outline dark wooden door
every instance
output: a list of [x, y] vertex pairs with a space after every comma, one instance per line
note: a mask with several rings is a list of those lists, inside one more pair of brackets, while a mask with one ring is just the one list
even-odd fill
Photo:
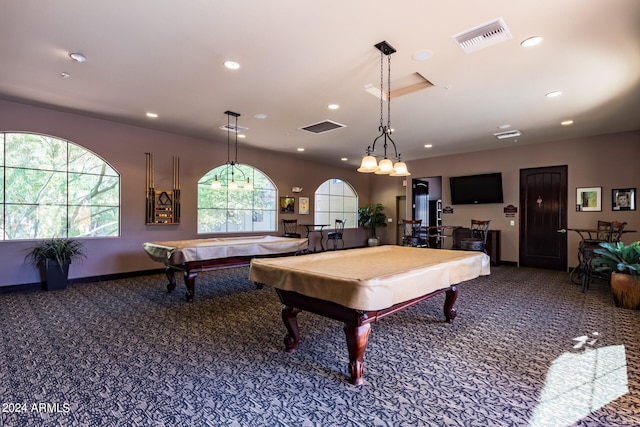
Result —
[[559, 166], [525, 169], [520, 170], [520, 222], [519, 265], [525, 267], [533, 267], [567, 271], [567, 240], [566, 233], [559, 233], [558, 229], [567, 228], [567, 166]]

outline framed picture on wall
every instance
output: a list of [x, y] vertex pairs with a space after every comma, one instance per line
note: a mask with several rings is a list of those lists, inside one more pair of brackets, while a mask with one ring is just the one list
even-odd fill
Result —
[[601, 197], [602, 187], [578, 187], [576, 195], [576, 211], [581, 212], [598, 211], [602, 211]]
[[299, 214], [309, 214], [309, 198], [307, 197], [299, 197]]
[[612, 210], [615, 211], [632, 210], [636, 210], [635, 200], [635, 196], [636, 188], [626, 188], [624, 189], [612, 189]]
[[295, 198], [293, 197], [280, 197], [280, 212], [283, 213], [295, 213]]

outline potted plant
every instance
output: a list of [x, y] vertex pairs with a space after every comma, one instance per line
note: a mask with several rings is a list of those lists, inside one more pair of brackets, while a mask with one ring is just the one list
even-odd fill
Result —
[[76, 258], [85, 257], [84, 246], [80, 241], [74, 239], [62, 238], [51, 238], [40, 242], [35, 246], [31, 250], [27, 255], [32, 264], [40, 267], [44, 274], [45, 280], [45, 289], [50, 291], [65, 289], [68, 282], [68, 274], [71, 261]]
[[596, 271], [598, 272], [611, 274], [611, 289], [615, 305], [619, 307], [637, 310], [640, 309], [640, 241], [627, 245], [621, 242], [613, 243], [604, 242], [599, 244], [600, 247], [594, 250], [594, 253], [598, 255], [592, 261]]
[[383, 212], [384, 208], [383, 205], [378, 203], [378, 204], [358, 208], [358, 224], [367, 229], [369, 238], [368, 239], [368, 246], [376, 246], [380, 243], [376, 233], [376, 228], [381, 227], [387, 227], [386, 216]]

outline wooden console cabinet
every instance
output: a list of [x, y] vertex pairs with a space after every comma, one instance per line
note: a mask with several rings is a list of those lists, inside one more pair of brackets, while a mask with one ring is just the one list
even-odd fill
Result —
[[[488, 233], [486, 245], [486, 249], [487, 253], [490, 257], [491, 265], [496, 267], [500, 261], [500, 230], [488, 230]], [[458, 228], [453, 230], [452, 236], [453, 240], [452, 249], [460, 249], [460, 239], [471, 237], [471, 230], [468, 228]]]

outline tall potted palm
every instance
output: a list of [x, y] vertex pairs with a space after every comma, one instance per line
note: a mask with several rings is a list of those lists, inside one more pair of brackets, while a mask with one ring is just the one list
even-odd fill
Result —
[[611, 289], [615, 305], [619, 307], [636, 310], [640, 308], [640, 241], [627, 245], [621, 242], [613, 243], [600, 243], [598, 248], [593, 251], [597, 255], [592, 261], [596, 271], [603, 273], [611, 274]]
[[71, 261], [74, 259], [85, 257], [84, 247], [82, 243], [76, 239], [62, 238], [53, 238], [41, 241], [33, 247], [27, 255], [32, 264], [39, 267], [43, 273], [45, 280], [45, 284], [44, 288], [49, 291], [65, 289], [68, 283], [68, 274]]
[[382, 204], [373, 204], [368, 206], [358, 208], [358, 224], [368, 230], [368, 246], [377, 246], [379, 243], [379, 238], [376, 233], [376, 229], [380, 227], [386, 227], [386, 216], [383, 212], [384, 208]]

